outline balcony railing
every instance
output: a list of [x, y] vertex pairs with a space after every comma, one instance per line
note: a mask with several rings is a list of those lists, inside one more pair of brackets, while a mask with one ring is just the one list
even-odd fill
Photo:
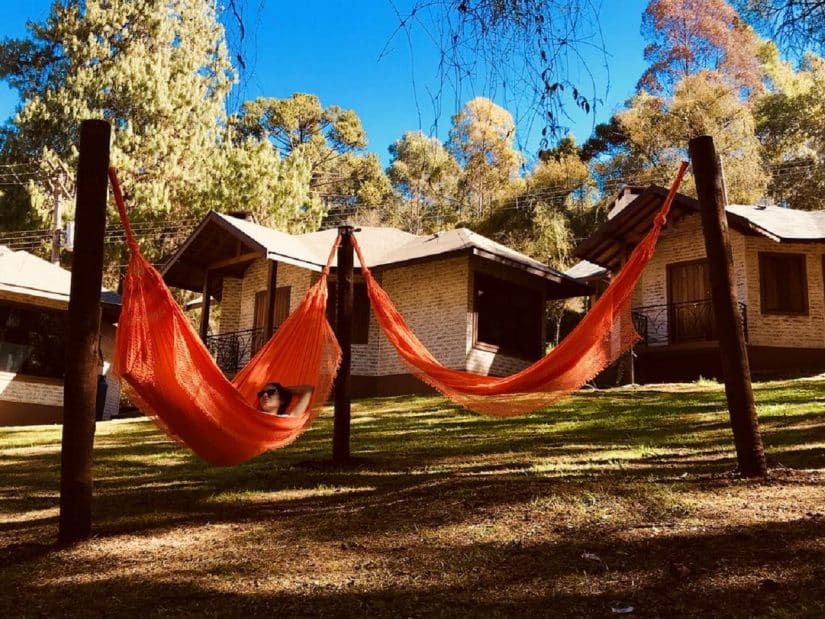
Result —
[[263, 328], [224, 333], [207, 337], [206, 347], [215, 359], [217, 364], [227, 376], [232, 377], [240, 370], [263, 345], [268, 339]]
[[[642, 339], [642, 345], [655, 346], [692, 342], [715, 341], [717, 337], [715, 319], [711, 300], [698, 301], [637, 307], [632, 309], [632, 318], [636, 329]], [[747, 309], [745, 303], [738, 303], [746, 342], [748, 338]]]

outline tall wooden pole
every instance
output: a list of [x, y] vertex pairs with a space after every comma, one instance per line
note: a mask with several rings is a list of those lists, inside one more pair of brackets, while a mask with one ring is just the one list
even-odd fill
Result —
[[278, 273], [278, 262], [274, 260], [270, 260], [269, 278], [267, 288], [267, 311], [265, 319], [263, 342], [267, 342], [273, 334], [274, 328], [274, 318], [276, 301], [276, 297]]
[[77, 179], [76, 222], [68, 316], [68, 328], [61, 458], [59, 540], [66, 544], [89, 538], [91, 527], [92, 474], [100, 324], [100, 299], [102, 283], [103, 251], [108, 183], [107, 173], [109, 161], [110, 125], [102, 120], [86, 120], [81, 123]]
[[61, 237], [61, 215], [62, 197], [59, 189], [55, 187], [53, 190], [54, 208], [54, 224], [52, 232], [51, 262], [59, 265], [60, 259]]
[[746, 346], [735, 286], [732, 254], [725, 210], [726, 200], [721, 167], [711, 136], [700, 136], [689, 141], [689, 148], [700, 206], [701, 217], [709, 268], [712, 297], [728, 406], [740, 473], [744, 477], [765, 476], [768, 471], [756, 413]]
[[204, 281], [202, 289], [202, 293], [201, 314], [199, 326], [199, 335], [202, 342], [206, 343], [208, 336], [211, 304], [212, 288], [212, 280], [214, 275], [207, 266], [204, 273]]
[[335, 383], [333, 442], [333, 461], [339, 463], [347, 461], [350, 456], [350, 440], [351, 394], [350, 390], [352, 322], [353, 310], [353, 263], [352, 226], [341, 226], [338, 230], [342, 238], [337, 255], [337, 306], [336, 335], [342, 350], [342, 357]]

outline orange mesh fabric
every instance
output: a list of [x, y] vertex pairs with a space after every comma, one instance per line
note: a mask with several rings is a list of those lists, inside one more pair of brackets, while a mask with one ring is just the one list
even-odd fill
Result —
[[536, 363], [516, 374], [502, 378], [484, 376], [445, 367], [435, 359], [409, 327], [388, 296], [371, 275], [355, 238], [353, 240], [367, 285], [369, 297], [378, 322], [384, 333], [414, 375], [460, 405], [479, 413], [495, 416], [515, 416], [544, 408], [580, 387], [628, 350], [639, 338], [632, 324], [630, 313], [631, 294], [641, 274], [653, 255], [660, 231], [687, 166], [684, 162], [650, 231], [635, 249], [620, 272], [574, 330], [552, 351]]
[[[328, 263], [319, 280], [308, 292], [302, 302], [265, 345], [231, 382], [225, 377], [169, 292], [161, 276], [142, 256], [131, 232], [114, 170], [110, 170], [110, 178], [131, 251], [131, 256], [124, 286], [123, 303], [115, 347], [115, 371], [125, 382], [130, 399], [171, 437], [187, 446], [207, 462], [216, 465], [234, 465], [245, 461], [265, 451], [287, 445], [307, 429], [328, 397], [340, 361], [341, 351], [326, 317]], [[295, 417], [277, 417], [264, 414], [256, 409], [256, 394], [264, 384], [274, 380], [285, 385], [311, 384], [315, 387], [311, 404], [303, 415]]]

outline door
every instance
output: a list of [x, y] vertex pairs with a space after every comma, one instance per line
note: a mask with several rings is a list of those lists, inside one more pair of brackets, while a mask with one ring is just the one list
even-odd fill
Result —
[[707, 260], [702, 260], [670, 264], [667, 268], [669, 337], [670, 343], [710, 340], [715, 339], [715, 323], [711, 299], [711, 291]]

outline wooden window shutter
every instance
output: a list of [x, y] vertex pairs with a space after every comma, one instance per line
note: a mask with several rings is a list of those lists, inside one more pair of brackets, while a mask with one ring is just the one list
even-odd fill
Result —
[[370, 309], [370, 305], [366, 285], [365, 283], [354, 283], [352, 338], [352, 344], [368, 344]]
[[267, 306], [267, 291], [260, 291], [255, 294], [254, 316], [253, 321], [253, 329], [262, 329], [265, 327]]
[[808, 285], [806, 267], [806, 256], [802, 254], [759, 252], [759, 260], [761, 311], [765, 314], [795, 314], [804, 315], [808, 313]]
[[276, 329], [280, 327], [289, 315], [290, 310], [291, 290], [291, 286], [285, 286], [276, 288], [275, 297], [275, 302], [273, 320], [273, 328]]

